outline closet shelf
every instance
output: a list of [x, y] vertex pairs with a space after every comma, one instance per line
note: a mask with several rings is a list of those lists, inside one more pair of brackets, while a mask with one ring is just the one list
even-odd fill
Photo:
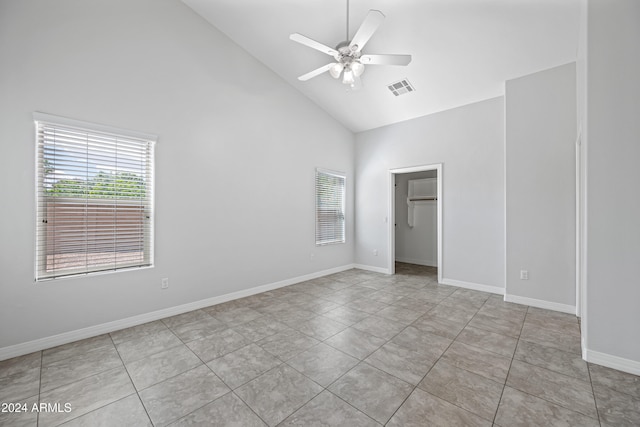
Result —
[[423, 178], [425, 179], [408, 180], [408, 192], [407, 197], [408, 211], [407, 220], [409, 228], [413, 228], [414, 224], [414, 212], [417, 206], [430, 206], [434, 204], [430, 203], [424, 203], [422, 202], [437, 201], [437, 178]]

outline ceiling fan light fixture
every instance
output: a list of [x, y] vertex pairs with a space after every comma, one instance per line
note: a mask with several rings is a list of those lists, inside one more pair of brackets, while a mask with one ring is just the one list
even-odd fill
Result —
[[342, 82], [343, 84], [354, 85], [355, 83], [355, 77], [353, 71], [350, 69], [346, 69], [345, 68]]
[[351, 64], [351, 68], [355, 76], [358, 77], [362, 75], [364, 71], [364, 67], [365, 68], [363, 64], [359, 62], [354, 62]]
[[335, 63], [329, 70], [329, 71], [331, 75], [334, 79], [339, 79], [340, 75], [344, 68], [344, 65], [340, 63]]

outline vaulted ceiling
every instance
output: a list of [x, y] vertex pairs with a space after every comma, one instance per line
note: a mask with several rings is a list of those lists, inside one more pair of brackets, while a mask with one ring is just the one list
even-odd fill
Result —
[[[387, 17], [364, 49], [365, 53], [412, 54], [413, 60], [407, 67], [369, 65], [362, 76], [363, 88], [353, 91], [326, 73], [305, 82], [298, 81], [297, 77], [333, 61], [332, 57], [290, 40], [289, 35], [297, 32], [332, 47], [346, 39], [347, 0], [183, 0], [186, 4], [352, 131], [359, 132], [479, 101], [504, 95], [504, 81], [574, 61], [577, 53], [579, 16], [579, 0], [350, 0], [349, 17], [351, 38], [370, 9], [380, 10]], [[386, 86], [405, 78], [416, 88], [415, 92], [395, 97]]]

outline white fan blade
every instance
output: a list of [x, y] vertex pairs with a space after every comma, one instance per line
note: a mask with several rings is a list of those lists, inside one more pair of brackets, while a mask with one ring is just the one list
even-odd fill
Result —
[[398, 65], [405, 66], [409, 64], [412, 59], [411, 55], [382, 54], [373, 54], [371, 55], [362, 55], [360, 58], [361, 63], [368, 65]]
[[[379, 10], [370, 10], [365, 19], [351, 41], [350, 46], [351, 49], [357, 51], [361, 51], [362, 49], [383, 21], [385, 17]], [[355, 45], [358, 47], [354, 49]]]
[[290, 39], [297, 42], [317, 50], [332, 56], [338, 55], [338, 52], [336, 50], [316, 41], [309, 38], [298, 33], [290, 34]]
[[314, 70], [299, 77], [298, 76], [298, 80], [302, 81], [306, 81], [329, 70], [329, 69], [335, 65], [335, 63], [329, 63], [329, 64]]

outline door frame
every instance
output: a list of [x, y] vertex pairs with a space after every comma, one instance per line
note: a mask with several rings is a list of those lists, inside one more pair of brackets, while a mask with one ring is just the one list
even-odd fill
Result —
[[395, 181], [396, 175], [417, 172], [437, 170], [437, 267], [438, 283], [442, 283], [443, 271], [442, 267], [443, 263], [443, 183], [444, 178], [443, 173], [443, 163], [433, 164], [399, 168], [389, 169], [388, 178], [388, 228], [387, 232], [388, 236], [388, 258], [387, 262], [389, 274], [395, 274], [395, 206], [396, 202], [395, 191]]

